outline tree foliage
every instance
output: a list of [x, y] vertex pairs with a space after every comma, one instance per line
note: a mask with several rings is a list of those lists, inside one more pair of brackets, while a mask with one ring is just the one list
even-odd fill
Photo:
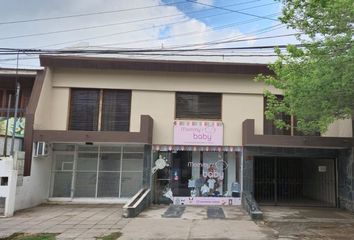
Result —
[[268, 101], [266, 115], [268, 119], [275, 120], [277, 126], [281, 128], [288, 127], [284, 122], [275, 117], [280, 113], [296, 116], [298, 130], [308, 134], [316, 132], [325, 132], [329, 124], [338, 119], [350, 118], [353, 114], [354, 102], [354, 53], [353, 40], [354, 18], [354, 0], [280, 0], [283, 4], [281, 21], [289, 27], [297, 30], [303, 34], [297, 38], [301, 41], [301, 46], [288, 45], [286, 51], [276, 50], [278, 57], [275, 63], [269, 66], [275, 74], [267, 76], [260, 75], [256, 78], [282, 91], [284, 95], [283, 101], [278, 101], [274, 95], [267, 90], [266, 94]]

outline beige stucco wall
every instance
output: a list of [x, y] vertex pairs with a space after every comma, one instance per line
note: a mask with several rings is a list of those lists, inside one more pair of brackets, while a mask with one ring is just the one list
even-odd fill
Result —
[[130, 131], [139, 131], [140, 127], [140, 115], [146, 114], [151, 116], [154, 120], [153, 137], [153, 144], [173, 144], [173, 131], [174, 111], [175, 97], [174, 92], [150, 91], [132, 91], [131, 116], [131, 122]]
[[242, 124], [244, 120], [249, 119], [255, 119], [255, 134], [263, 134], [263, 95], [229, 94], [223, 94], [222, 109], [222, 120], [224, 124], [224, 144], [234, 146], [242, 146]]
[[[175, 112], [175, 91], [183, 91], [215, 92], [223, 93], [222, 108], [222, 120], [224, 124], [224, 145], [237, 146], [242, 145], [242, 122], [246, 119], [255, 119], [255, 134], [263, 134], [263, 95], [265, 84], [253, 82], [253, 76], [245, 75], [202, 74], [192, 73], [169, 73], [153, 72], [121, 71], [57, 69], [51, 72], [48, 68], [36, 113], [34, 128], [45, 130], [67, 130], [70, 91], [71, 87], [88, 88], [132, 89], [131, 123], [130, 131], [140, 131], [140, 115], [145, 114], [150, 115], [154, 120], [153, 144], [173, 144], [173, 124]], [[341, 120], [331, 125], [326, 136], [337, 136], [346, 137], [351, 136], [351, 120]]]
[[50, 120], [51, 116], [49, 111], [50, 107], [52, 90], [52, 81], [51, 83], [52, 77], [52, 73], [51, 69], [47, 69], [42, 88], [39, 100], [35, 114], [34, 127], [34, 129], [45, 129], [47, 124], [51, 121]]
[[[253, 81], [254, 76], [249, 75], [215, 74], [189, 73], [155, 72], [131, 71], [85, 70], [61, 69], [55, 71], [53, 82], [53, 87], [74, 87], [101, 88], [126, 89], [143, 90], [178, 91], [220, 92], [221, 93], [252, 93], [263, 94], [265, 87], [263, 83]], [[276, 93], [280, 93], [275, 90], [270, 89]]]
[[352, 137], [352, 119], [346, 119], [342, 120], [337, 120], [328, 127], [328, 131], [322, 136], [335, 137]]
[[52, 78], [55, 77], [49, 69], [45, 77], [38, 105], [35, 114], [34, 129], [49, 130], [66, 130], [67, 126], [68, 110], [70, 88], [57, 88], [52, 85]]

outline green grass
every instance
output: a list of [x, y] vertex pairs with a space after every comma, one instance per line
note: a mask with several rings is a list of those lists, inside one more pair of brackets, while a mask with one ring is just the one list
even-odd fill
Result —
[[49, 233], [31, 234], [19, 233], [15, 233], [10, 236], [5, 238], [0, 238], [0, 240], [53, 240], [57, 239], [54, 237], [58, 234], [53, 233]]
[[96, 237], [96, 239], [103, 240], [115, 240], [119, 238], [119, 237], [123, 234], [119, 232], [114, 232], [110, 234], [102, 237]]

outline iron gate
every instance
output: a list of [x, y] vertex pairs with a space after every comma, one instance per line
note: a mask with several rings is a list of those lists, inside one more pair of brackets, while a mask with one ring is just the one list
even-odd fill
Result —
[[306, 205], [317, 206], [330, 206], [334, 207], [336, 205], [335, 176], [335, 159], [317, 159], [273, 157], [256, 157], [254, 164], [254, 198], [261, 204], [282, 205], [297, 205], [302, 206]]

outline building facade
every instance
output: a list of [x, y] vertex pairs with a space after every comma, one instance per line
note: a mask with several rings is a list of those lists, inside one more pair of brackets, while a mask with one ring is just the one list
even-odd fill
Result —
[[[226, 205], [236, 205], [246, 198], [268, 204], [311, 204], [337, 207], [350, 204], [352, 185], [348, 186], [349, 172], [345, 176], [341, 171], [348, 168], [351, 160], [352, 138], [352, 119], [335, 122], [324, 136], [296, 136], [296, 131], [278, 133], [264, 117], [264, 84], [252, 80], [259, 73], [270, 74], [266, 65], [253, 64], [190, 62], [151, 60], [138, 60], [61, 56], [41, 56], [41, 65], [46, 68], [36, 78], [27, 114], [27, 125], [25, 137], [25, 175], [32, 175], [36, 170], [32, 167], [43, 162], [48, 167], [44, 176], [46, 180], [43, 195], [48, 199], [68, 201], [126, 201], [142, 188], [152, 188], [154, 203]], [[44, 143], [47, 148], [46, 154], [38, 155], [38, 145]], [[274, 89], [269, 89], [277, 94], [282, 94]], [[346, 187], [342, 194], [342, 185]]]

